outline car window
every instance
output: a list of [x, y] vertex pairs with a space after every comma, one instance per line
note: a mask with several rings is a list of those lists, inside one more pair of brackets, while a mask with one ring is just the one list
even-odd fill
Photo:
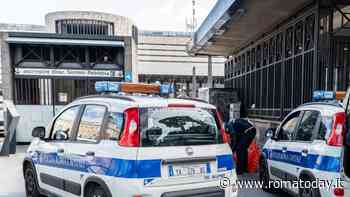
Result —
[[57, 117], [54, 123], [52, 131], [54, 140], [57, 140], [55, 136], [56, 136], [58, 132], [63, 132], [68, 137], [64, 140], [69, 140], [71, 136], [74, 123], [75, 120], [80, 108], [80, 106], [74, 106], [76, 107], [72, 107], [66, 110]]
[[280, 140], [287, 141], [292, 140], [293, 133], [297, 125], [300, 113], [301, 112], [296, 112], [292, 114], [291, 114], [283, 123], [281, 126], [277, 136], [278, 140]]
[[309, 142], [307, 141], [312, 141], [313, 136], [315, 129], [316, 128], [319, 116], [320, 113], [317, 111], [305, 111], [301, 119], [300, 123], [296, 132], [295, 139], [297, 141], [304, 141]]
[[103, 122], [104, 116], [106, 109], [104, 106], [92, 105], [87, 105], [85, 108], [81, 118], [81, 120], [79, 124], [77, 136], [77, 140], [82, 141], [92, 141], [94, 142], [98, 140], [100, 136], [100, 133]]
[[216, 119], [215, 115], [212, 111], [198, 108], [180, 108], [147, 108], [141, 109], [140, 116], [141, 140], [143, 147], [180, 146], [201, 145], [220, 144], [222, 137]]
[[124, 115], [123, 113], [113, 112], [108, 116], [104, 139], [117, 140], [119, 140], [120, 134], [123, 128], [124, 119]]

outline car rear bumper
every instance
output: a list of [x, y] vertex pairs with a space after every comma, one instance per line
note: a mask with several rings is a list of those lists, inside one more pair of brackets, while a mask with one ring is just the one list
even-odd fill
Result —
[[[204, 197], [237, 197], [237, 188], [233, 186], [229, 186], [224, 189], [220, 188], [220, 181], [218, 180], [209, 181], [187, 184], [182, 183], [178, 183], [173, 185], [155, 186], [145, 186], [143, 180], [137, 180], [131, 181], [126, 179], [122, 180], [118, 179], [110, 182], [110, 188], [115, 188], [112, 190], [113, 196], [124, 197], [131, 196], [154, 197], [179, 197], [183, 196]], [[231, 176], [232, 180], [236, 180], [238, 178], [235, 176]], [[120, 193], [121, 189], [125, 192]]]

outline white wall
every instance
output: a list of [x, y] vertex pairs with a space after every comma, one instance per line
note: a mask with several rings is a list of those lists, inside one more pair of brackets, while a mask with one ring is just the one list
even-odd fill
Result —
[[[204, 56], [194, 57], [189, 56], [186, 50], [186, 46], [190, 39], [190, 37], [182, 36], [157, 36], [145, 35], [139, 34], [139, 42], [137, 48], [137, 55], [138, 61], [137, 68], [138, 74], [151, 75], [174, 75], [191, 76], [193, 66], [197, 67], [196, 68], [196, 74], [199, 75], [206, 76], [208, 72], [208, 57]], [[224, 65], [225, 59], [222, 57], [213, 57], [213, 76], [224, 76]]]

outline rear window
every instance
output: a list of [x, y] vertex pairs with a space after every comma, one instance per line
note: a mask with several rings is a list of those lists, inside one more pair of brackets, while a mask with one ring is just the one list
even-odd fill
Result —
[[173, 146], [202, 145], [206, 145], [222, 143], [222, 137], [218, 125], [218, 121], [214, 110], [209, 110], [197, 108], [141, 108], [140, 113], [141, 147]]

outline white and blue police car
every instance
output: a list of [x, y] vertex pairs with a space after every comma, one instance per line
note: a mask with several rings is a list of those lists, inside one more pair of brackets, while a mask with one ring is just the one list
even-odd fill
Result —
[[346, 124], [344, 136], [344, 141], [342, 155], [342, 161], [341, 159], [342, 166], [341, 170], [342, 174], [342, 178], [344, 181], [344, 189], [346, 194], [350, 194], [350, 88], [348, 88], [345, 99], [344, 98], [343, 104], [346, 114]]
[[[227, 143], [228, 138], [225, 133], [221, 119], [215, 107], [207, 103], [191, 100], [164, 98], [152, 95], [143, 95], [149, 93], [154, 93], [160, 90], [170, 90], [159, 85], [135, 84], [124, 84], [112, 82], [96, 82], [96, 90], [104, 93], [99, 95], [83, 97], [74, 101], [63, 109], [52, 121], [48, 128], [38, 127], [33, 130], [34, 139], [29, 148], [23, 163], [23, 169], [27, 197], [36, 197], [41, 195], [73, 197], [79, 196], [86, 197], [149, 197], [154, 196], [168, 197], [185, 196], [230, 197], [238, 195], [235, 188], [220, 189], [220, 178], [227, 177], [236, 180], [235, 168], [230, 147]], [[137, 92], [143, 94], [134, 94], [130, 92]], [[114, 93], [120, 90], [124, 92]]]
[[[303, 197], [336, 197], [349, 196], [350, 192], [345, 195], [340, 173], [341, 165], [340, 159], [343, 140], [343, 135], [345, 120], [345, 112], [342, 104], [336, 101], [323, 101], [308, 103], [300, 106], [288, 114], [277, 129], [269, 129], [266, 134], [269, 138], [263, 148], [260, 164], [259, 176], [260, 180], [264, 182], [264, 190], [268, 191], [275, 190], [276, 184], [271, 184], [272, 180], [291, 184], [283, 189], [293, 194]], [[334, 92], [327, 92], [318, 91], [314, 93], [314, 99], [319, 100], [334, 99]], [[304, 184], [295, 184], [300, 182], [304, 180]], [[313, 184], [307, 186], [306, 182]]]

